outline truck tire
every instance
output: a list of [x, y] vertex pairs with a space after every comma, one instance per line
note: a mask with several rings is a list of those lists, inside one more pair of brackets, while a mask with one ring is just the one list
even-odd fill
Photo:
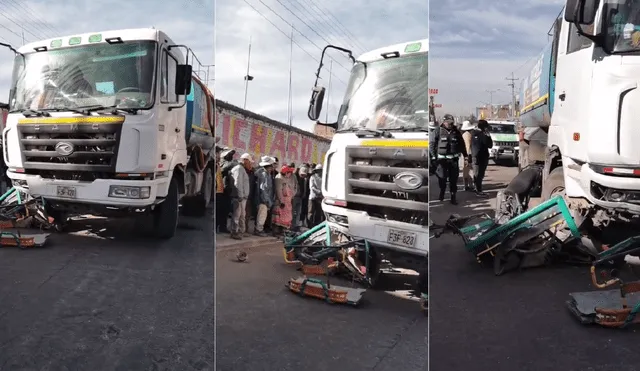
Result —
[[153, 212], [153, 217], [152, 236], [156, 238], [165, 239], [170, 239], [176, 234], [179, 216], [179, 194], [177, 180], [173, 177], [169, 186], [168, 193], [164, 201], [155, 208]]
[[212, 203], [213, 188], [213, 173], [212, 169], [209, 165], [203, 172], [203, 181], [200, 190], [197, 195], [190, 197], [183, 197], [183, 214], [186, 216], [201, 217], [206, 215], [209, 204]]
[[561, 167], [557, 167], [550, 172], [543, 184], [542, 187], [541, 197], [543, 201], [549, 200], [553, 196], [560, 194], [564, 194], [565, 187], [564, 183], [563, 168]]

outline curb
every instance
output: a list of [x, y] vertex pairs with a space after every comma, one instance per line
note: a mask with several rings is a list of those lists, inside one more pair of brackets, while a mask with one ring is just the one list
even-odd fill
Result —
[[[250, 239], [226, 241], [222, 244], [218, 244], [216, 240], [215, 249], [216, 252], [221, 252], [234, 250], [241, 249], [250, 249], [258, 247], [268, 247], [273, 246], [279, 244], [283, 244], [283, 242], [277, 238], [273, 237], [256, 237]], [[231, 238], [225, 238], [226, 240]]]

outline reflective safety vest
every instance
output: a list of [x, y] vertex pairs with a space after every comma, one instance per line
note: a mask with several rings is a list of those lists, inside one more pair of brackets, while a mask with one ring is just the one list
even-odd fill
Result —
[[440, 159], [455, 159], [459, 157], [461, 153], [457, 150], [461, 147], [460, 146], [465, 144], [459, 142], [459, 138], [455, 129], [449, 130], [442, 127], [441, 126], [439, 140], [437, 146], [437, 157]]

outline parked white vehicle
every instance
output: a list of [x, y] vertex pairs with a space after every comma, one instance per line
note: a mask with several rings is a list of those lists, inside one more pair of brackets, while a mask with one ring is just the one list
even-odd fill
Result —
[[494, 145], [490, 150], [490, 158], [497, 164], [505, 161], [511, 164], [518, 164], [519, 146], [519, 140], [516, 128], [516, 123], [511, 121], [500, 121], [488, 120], [489, 126], [489, 132]]

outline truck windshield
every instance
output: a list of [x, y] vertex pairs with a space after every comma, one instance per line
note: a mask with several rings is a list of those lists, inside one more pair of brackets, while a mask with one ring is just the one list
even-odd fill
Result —
[[394, 58], [385, 59], [368, 63], [357, 63], [352, 70], [346, 93], [338, 116], [338, 131], [361, 129], [391, 130], [401, 128], [427, 128], [428, 124], [428, 53], [420, 53]]
[[604, 18], [605, 49], [617, 54], [621, 53], [636, 52], [640, 52], [640, 1], [634, 0], [606, 0], [603, 9]]
[[489, 131], [492, 133], [512, 134], [516, 134], [515, 125], [505, 124], [491, 124], [490, 122], [489, 127]]
[[154, 101], [152, 92], [156, 59], [156, 43], [152, 41], [137, 41], [117, 44], [108, 44], [104, 43], [29, 53], [23, 58], [17, 55], [14, 65], [10, 103], [12, 111], [33, 110], [56, 110], [75, 109], [92, 106], [115, 106], [125, 108], [137, 108], [142, 109], [151, 107]]

